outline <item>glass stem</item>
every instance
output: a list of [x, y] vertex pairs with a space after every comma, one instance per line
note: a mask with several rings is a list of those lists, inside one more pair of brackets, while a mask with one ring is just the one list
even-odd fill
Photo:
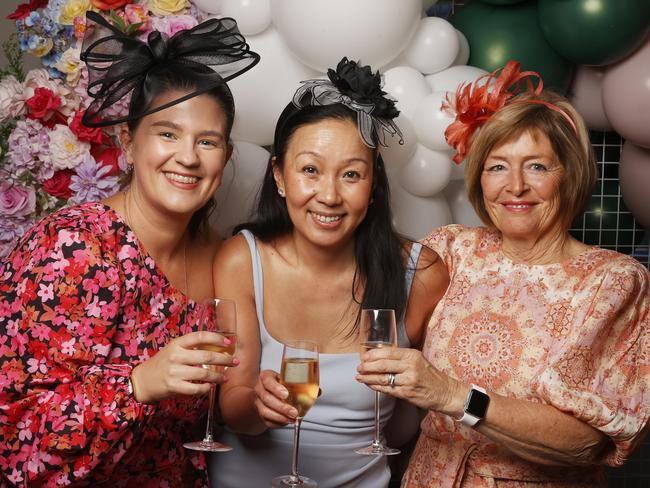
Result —
[[300, 429], [302, 418], [296, 418], [294, 425], [294, 439], [292, 459], [292, 472], [290, 478], [290, 483], [299, 483], [300, 479], [298, 473], [298, 453], [299, 445]]
[[213, 419], [215, 403], [216, 393], [216, 384], [210, 384], [209, 401], [209, 406], [206, 427], [206, 432], [204, 437], [203, 442], [208, 443], [213, 443]]
[[380, 445], [380, 414], [379, 407], [380, 393], [377, 391], [375, 391], [375, 429], [374, 436], [373, 445], [377, 446]]

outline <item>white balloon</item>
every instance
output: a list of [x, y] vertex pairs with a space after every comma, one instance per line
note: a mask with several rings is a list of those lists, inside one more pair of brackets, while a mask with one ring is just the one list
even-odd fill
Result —
[[434, 229], [452, 223], [451, 213], [447, 202], [442, 194], [427, 198], [415, 196], [403, 189], [398, 181], [397, 171], [388, 171], [391, 193], [391, 207], [393, 215], [393, 223], [399, 233], [411, 239], [416, 240], [422, 239]]
[[459, 41], [459, 49], [458, 54], [452, 64], [452, 66], [461, 65], [466, 65], [469, 59], [470, 55], [470, 48], [469, 43], [465, 35], [461, 31], [456, 29]]
[[417, 27], [422, 5], [420, 0], [271, 0], [271, 12], [273, 23], [280, 33], [293, 54], [304, 63], [322, 72], [336, 65], [344, 55], [353, 60], [358, 60], [377, 69], [392, 60], [403, 50]]
[[422, 73], [427, 74], [435, 73], [444, 69], [451, 65], [457, 57], [460, 47], [460, 42], [455, 29], [448, 21], [438, 17], [428, 17], [421, 19], [417, 30], [404, 50], [404, 54], [410, 65]]
[[281, 112], [292, 99], [294, 93], [302, 80], [317, 78], [322, 75], [304, 65], [291, 56], [276, 30], [268, 27], [263, 33], [246, 38], [252, 50], [260, 54], [261, 58], [260, 63], [243, 75], [236, 78], [228, 83], [234, 96], [236, 109], [236, 114], [232, 137], [236, 140], [243, 140], [263, 146], [272, 144], [275, 125]]
[[242, 141], [236, 141], [234, 145], [233, 154], [225, 169], [220, 186], [216, 193], [216, 210], [211, 219], [222, 237], [230, 236], [234, 227], [252, 218], [258, 193], [262, 183], [270, 155], [268, 151], [257, 145]]
[[482, 226], [486, 225], [479, 218], [470, 202], [469, 202], [464, 182], [462, 181], [451, 181], [448, 186], [444, 189], [443, 193], [447, 200], [454, 223], [470, 227]]
[[387, 70], [383, 76], [384, 83], [383, 90], [397, 101], [396, 105], [400, 112], [409, 117], [413, 116], [421, 100], [431, 92], [431, 91], [423, 75], [415, 69], [407, 66], [401, 66]]
[[247, 36], [257, 34], [265, 30], [271, 24], [270, 4], [270, 0], [223, 0], [221, 12], [224, 17], [231, 17], [235, 19], [241, 33]]
[[426, 76], [425, 78], [432, 90], [439, 91], [448, 91], [455, 92], [462, 83], [471, 83], [482, 76], [488, 74], [488, 72], [480, 68], [472, 66], [460, 65], [450, 67], [440, 72]]
[[190, 0], [194, 5], [204, 12], [211, 14], [216, 14], [221, 12], [222, 0]]
[[399, 180], [402, 187], [411, 194], [422, 197], [427, 197], [435, 195], [442, 191], [449, 182], [451, 177], [451, 161], [447, 153], [443, 152], [433, 151], [419, 144], [418, 145], [414, 155], [408, 163], [399, 170]]
[[416, 133], [420, 143], [433, 150], [440, 151], [448, 151], [450, 148], [445, 139], [445, 129], [454, 121], [454, 117], [441, 109], [442, 104], [448, 92], [439, 91], [435, 91], [421, 100], [418, 108], [413, 117], [413, 122], [416, 129]]
[[601, 68], [586, 66], [578, 66], [575, 72], [568, 98], [576, 109], [583, 117], [587, 126], [591, 129], [602, 131], [608, 131], [614, 129], [606, 116], [602, 95], [602, 86], [605, 70]]
[[400, 168], [409, 161], [415, 152], [418, 141], [416, 133], [412, 123], [409, 118], [401, 114], [394, 120], [402, 133], [403, 144], [400, 144], [400, 138], [396, 136], [387, 137], [387, 147], [380, 146], [380, 152], [383, 160], [387, 167], [396, 168]]

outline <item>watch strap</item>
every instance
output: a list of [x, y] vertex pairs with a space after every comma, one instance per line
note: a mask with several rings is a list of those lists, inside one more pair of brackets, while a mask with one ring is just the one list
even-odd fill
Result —
[[460, 419], [455, 419], [456, 421], [461, 423], [470, 427], [474, 427], [477, 423], [483, 419], [483, 417], [478, 417], [472, 414], [467, 411], [467, 402], [472, 394], [472, 390], [475, 390], [486, 395], [488, 394], [485, 389], [479, 386], [472, 384], [471, 388], [465, 403], [463, 415]]

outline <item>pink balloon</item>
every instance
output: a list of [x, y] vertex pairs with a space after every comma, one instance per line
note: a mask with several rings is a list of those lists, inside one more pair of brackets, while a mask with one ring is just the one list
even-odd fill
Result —
[[650, 147], [650, 36], [641, 48], [622, 61], [607, 68], [603, 80], [603, 101], [606, 115], [615, 130], [627, 140], [638, 146]]
[[650, 186], [650, 149], [638, 147], [626, 140], [621, 154], [619, 172], [619, 176], [622, 195], [626, 205], [638, 222], [646, 229], [650, 229], [650, 193], [648, 189]]
[[576, 70], [571, 88], [569, 92], [569, 98], [573, 105], [583, 117], [588, 127], [595, 130], [606, 131], [612, 130], [612, 126], [608, 119], [603, 105], [602, 94], [602, 83], [605, 71], [599, 68], [584, 66], [579, 66]]

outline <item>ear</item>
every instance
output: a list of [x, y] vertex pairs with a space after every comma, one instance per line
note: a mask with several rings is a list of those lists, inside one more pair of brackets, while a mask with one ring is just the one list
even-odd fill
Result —
[[133, 142], [132, 135], [125, 123], [121, 128], [118, 136], [121, 146], [123, 150], [126, 161], [129, 166], [131, 166], [134, 164], [132, 154], [132, 146]]
[[272, 167], [274, 180], [275, 180], [277, 188], [280, 189], [284, 190], [284, 181], [281, 169], [280, 168], [276, 163], [276, 158], [274, 155], [271, 160]]

